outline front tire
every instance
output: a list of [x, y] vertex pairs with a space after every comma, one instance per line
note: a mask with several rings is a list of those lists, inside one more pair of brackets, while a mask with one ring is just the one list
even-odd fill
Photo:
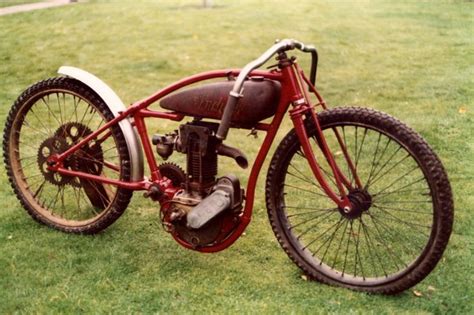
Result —
[[[338, 166], [354, 187], [355, 180], [336, 136], [336, 130], [346, 147], [363, 186], [348, 192], [350, 197], [364, 205], [356, 215], [347, 215], [328, 198], [314, 177], [301, 149], [299, 140], [294, 130], [290, 131], [278, 147], [272, 159], [267, 176], [266, 189], [266, 202], [271, 226], [280, 244], [291, 259], [310, 277], [325, 283], [372, 293], [395, 294], [415, 285], [429, 274], [440, 259], [449, 239], [453, 222], [453, 203], [450, 185], [442, 164], [426, 142], [415, 132], [391, 116], [374, 110], [361, 108], [336, 108], [318, 114], [321, 127]], [[319, 151], [314, 126], [307, 124], [307, 131], [314, 151], [321, 168], [333, 190], [336, 191], [334, 178], [326, 160]]]

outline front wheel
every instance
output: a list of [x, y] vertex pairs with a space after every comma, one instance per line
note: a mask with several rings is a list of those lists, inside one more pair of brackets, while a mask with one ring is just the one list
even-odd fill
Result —
[[[270, 222], [278, 240], [290, 258], [310, 277], [325, 283], [368, 292], [395, 294], [415, 285], [431, 272], [441, 257], [450, 236], [453, 220], [453, 205], [451, 189], [442, 164], [426, 142], [416, 133], [401, 122], [386, 114], [374, 110], [349, 107], [325, 111], [318, 114], [323, 133], [338, 166], [352, 188], [348, 192], [349, 199], [357, 206], [357, 210], [348, 214], [338, 207], [328, 197], [314, 177], [303, 153], [296, 133], [293, 129], [281, 142], [274, 155], [269, 168], [266, 185], [266, 200]], [[332, 189], [336, 191], [334, 176], [319, 148], [314, 126], [307, 124], [307, 133], [321, 169]], [[348, 156], [360, 180], [357, 184], [348, 162]]]

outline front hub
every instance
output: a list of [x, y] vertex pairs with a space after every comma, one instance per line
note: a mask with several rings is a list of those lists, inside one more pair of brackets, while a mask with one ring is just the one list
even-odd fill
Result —
[[372, 199], [370, 194], [365, 190], [355, 189], [357, 190], [352, 191], [348, 194], [348, 198], [351, 203], [351, 208], [338, 208], [341, 215], [349, 219], [355, 219], [361, 216], [363, 212], [367, 211], [371, 207], [372, 203]]

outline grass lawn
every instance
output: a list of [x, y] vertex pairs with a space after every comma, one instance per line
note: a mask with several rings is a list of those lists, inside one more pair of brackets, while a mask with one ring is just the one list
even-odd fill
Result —
[[[125, 214], [106, 231], [94, 237], [63, 234], [37, 224], [26, 214], [13, 194], [4, 171], [0, 171], [0, 313], [195, 313], [280, 313], [313, 314], [318, 313], [473, 314], [473, 268], [474, 224], [472, 211], [474, 203], [474, 135], [473, 6], [471, 2], [457, 1], [390, 3], [383, 1], [356, 4], [304, 0], [298, 1], [245, 1], [215, 0], [213, 9], [202, 9], [200, 0], [164, 1], [97, 1], [0, 17], [0, 126], [4, 125], [5, 118], [16, 97], [28, 86], [36, 81], [54, 76], [60, 65], [72, 65], [92, 72], [109, 84], [127, 104], [142, 98], [184, 76], [211, 69], [240, 67], [260, 54], [278, 38], [294, 38], [317, 45], [320, 56], [318, 87], [331, 107], [347, 104], [372, 107], [389, 113], [403, 120], [423, 135], [437, 152], [448, 171], [454, 192], [456, 214], [453, 234], [444, 256], [434, 272], [416, 287], [397, 296], [370, 295], [302, 280], [300, 271], [280, 248], [268, 223], [264, 201], [264, 170], [259, 179], [253, 220], [243, 237], [227, 250], [216, 254], [201, 254], [183, 249], [161, 228], [157, 206], [137, 193]], [[232, 131], [229, 143], [241, 147], [252, 161], [263, 137], [254, 140], [243, 131]], [[175, 125], [155, 121], [149, 132], [169, 131]], [[226, 161], [219, 170], [223, 175], [231, 170], [232, 162]], [[277, 141], [290, 129], [288, 119]], [[238, 174], [245, 184], [248, 173], [243, 172]], [[308, 68], [309, 60], [301, 60], [302, 66]]]

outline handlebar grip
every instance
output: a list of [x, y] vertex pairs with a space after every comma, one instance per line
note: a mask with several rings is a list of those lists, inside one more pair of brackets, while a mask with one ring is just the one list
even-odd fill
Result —
[[307, 46], [301, 42], [293, 40], [292, 43], [292, 47], [296, 47], [297, 48], [303, 52], [307, 53], [311, 53], [311, 60], [310, 81], [313, 86], [315, 85], [316, 81], [316, 77], [318, 61], [318, 55], [317, 51], [315, 47], [311, 45]]
[[314, 48], [315, 49], [311, 50], [311, 63], [310, 80], [312, 85], [315, 86], [316, 82], [316, 77], [318, 61], [318, 54], [316, 49]]

